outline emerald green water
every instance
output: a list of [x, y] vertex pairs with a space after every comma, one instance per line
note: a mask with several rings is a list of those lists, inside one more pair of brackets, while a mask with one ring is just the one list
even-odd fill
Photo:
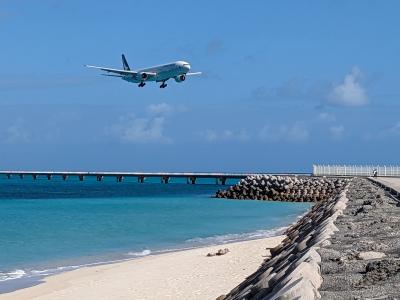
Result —
[[99, 183], [91, 179], [85, 181], [53, 179], [54, 180], [40, 179], [34, 181], [29, 178], [22, 180], [18, 178], [11, 179], [1, 178], [0, 186], [0, 286], [8, 284], [15, 279], [48, 274], [82, 265], [124, 259], [166, 251], [275, 235], [284, 227], [294, 222], [298, 216], [304, 214], [311, 205], [307, 203], [295, 203], [229, 200], [211, 198], [221, 186], [210, 184], [191, 185], [180, 183], [169, 184], [125, 182], [117, 183], [110, 179]]

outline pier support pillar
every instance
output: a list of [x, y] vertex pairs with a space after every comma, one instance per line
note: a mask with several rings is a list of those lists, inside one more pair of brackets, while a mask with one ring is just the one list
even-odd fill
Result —
[[38, 179], [37, 178], [37, 174], [32, 174], [33, 181], [34, 180]]
[[122, 182], [124, 178], [124, 177], [120, 175], [116, 177], [116, 181], [118, 182]]
[[220, 177], [218, 178], [217, 179], [217, 184], [225, 185], [226, 183], [227, 178], [225, 177]]
[[101, 182], [103, 179], [103, 175], [97, 175], [96, 178], [97, 181]]
[[62, 176], [62, 180], [65, 181], [67, 180], [68, 176], [69, 175], [63, 174]]
[[11, 174], [8, 174], [6, 175], [8, 179], [11, 179]]
[[138, 183], [144, 183], [145, 181], [145, 177], [143, 176], [138, 176]]
[[52, 179], [52, 175], [51, 174], [47, 174], [46, 176], [48, 180], [51, 180]]
[[24, 178], [24, 174], [19, 174], [20, 179], [23, 179]]
[[195, 176], [191, 176], [189, 177], [188, 178], [188, 183], [193, 184], [195, 184], [197, 179]]
[[79, 181], [83, 181], [84, 179], [84, 175], [79, 175], [78, 178], [79, 176]]
[[170, 177], [168, 176], [165, 176], [161, 177], [161, 183], [167, 184], [168, 182], [169, 184]]

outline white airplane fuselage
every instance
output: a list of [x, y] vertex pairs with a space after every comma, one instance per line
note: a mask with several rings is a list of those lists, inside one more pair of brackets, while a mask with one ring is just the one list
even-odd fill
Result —
[[189, 72], [191, 67], [189, 63], [184, 61], [176, 61], [171, 63], [155, 66], [149, 68], [145, 68], [138, 70], [132, 70], [129, 65], [124, 55], [122, 53], [122, 59], [123, 69], [119, 69], [89, 65], [85, 65], [88, 67], [98, 69], [112, 74], [103, 74], [103, 75], [121, 78], [122, 79], [128, 82], [137, 83], [140, 88], [146, 85], [146, 82], [150, 81], [161, 82], [160, 88], [164, 88], [167, 86], [166, 81], [172, 78], [177, 82], [182, 82], [186, 80], [186, 76], [199, 75], [202, 73], [200, 72]]
[[[190, 64], [184, 61], [178, 61], [162, 65], [150, 67], [148, 68], [137, 70], [137, 74], [156, 73], [157, 75], [153, 77], [149, 77], [146, 81], [151, 81], [162, 82], [167, 80], [171, 78], [175, 78], [175, 80], [179, 82], [182, 75], [185, 76], [185, 74], [189, 72], [190, 68]], [[128, 75], [121, 78], [124, 80], [130, 82], [139, 83], [143, 80], [141, 78], [133, 77]]]

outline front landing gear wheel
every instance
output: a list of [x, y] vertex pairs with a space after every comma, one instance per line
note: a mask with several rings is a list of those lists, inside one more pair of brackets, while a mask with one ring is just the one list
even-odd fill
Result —
[[137, 86], [140, 87], [144, 87], [146, 85], [144, 84], [146, 83], [142, 82]]
[[164, 88], [168, 86], [167, 85], [164, 81], [160, 86], [160, 88]]

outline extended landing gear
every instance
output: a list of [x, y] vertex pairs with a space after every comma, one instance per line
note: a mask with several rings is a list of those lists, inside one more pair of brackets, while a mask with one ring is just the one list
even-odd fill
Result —
[[147, 83], [141, 82], [140, 83], [138, 86], [139, 87], [144, 87], [146, 84]]
[[164, 81], [160, 86], [160, 88], [164, 88], [168, 86], [167, 85]]

